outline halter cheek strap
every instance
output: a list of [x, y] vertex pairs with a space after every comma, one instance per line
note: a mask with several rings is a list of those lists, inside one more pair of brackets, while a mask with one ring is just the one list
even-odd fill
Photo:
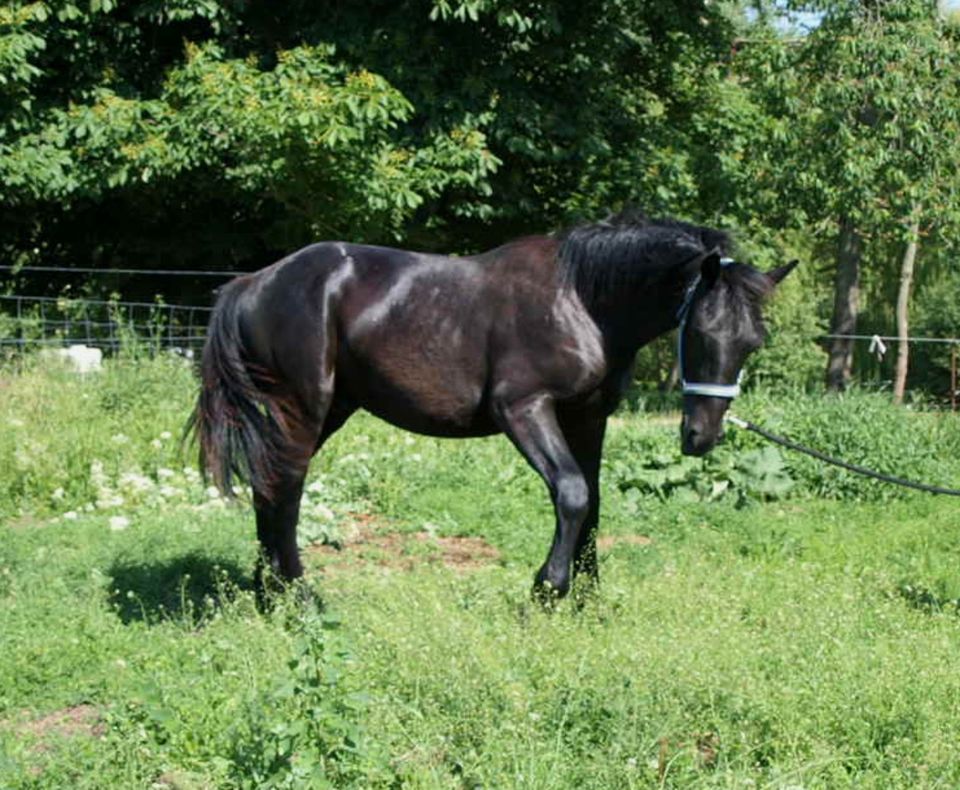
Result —
[[[740, 384], [743, 374], [742, 368], [738, 374], [736, 384], [729, 384], [698, 382], [687, 382], [684, 377], [684, 337], [686, 325], [692, 305], [694, 294], [701, 279], [699, 273], [688, 288], [677, 314], [680, 321], [678, 333], [678, 356], [681, 375], [682, 393], [686, 395], [697, 395], [711, 397], [724, 398], [732, 400], [740, 394]], [[725, 267], [734, 263], [732, 258], [720, 258], [720, 265]]]

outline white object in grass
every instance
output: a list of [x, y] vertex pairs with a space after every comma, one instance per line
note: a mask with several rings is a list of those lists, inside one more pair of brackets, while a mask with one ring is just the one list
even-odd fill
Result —
[[82, 374], [102, 371], [103, 354], [101, 349], [80, 344], [70, 346], [66, 348], [50, 349], [44, 352], [45, 357], [56, 360], [64, 365], [74, 372]]

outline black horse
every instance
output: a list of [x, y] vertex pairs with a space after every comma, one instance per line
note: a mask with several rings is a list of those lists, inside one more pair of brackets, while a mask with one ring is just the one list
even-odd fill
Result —
[[234, 476], [251, 482], [261, 554], [256, 577], [261, 590], [264, 562], [284, 581], [303, 575], [295, 537], [302, 486], [310, 459], [358, 408], [408, 430], [442, 437], [473, 437], [504, 432], [548, 485], [557, 518], [550, 554], [536, 576], [536, 589], [562, 595], [570, 588], [571, 572], [597, 577], [596, 536], [599, 512], [598, 471], [607, 420], [627, 385], [637, 349], [681, 324], [681, 366], [685, 384], [681, 436], [685, 454], [707, 453], [722, 434], [722, 419], [746, 356], [763, 341], [761, 303], [796, 262], [765, 273], [729, 259], [731, 240], [724, 232], [679, 221], [622, 215], [603, 222], [575, 227], [560, 235], [526, 237], [474, 257], [451, 257], [337, 242], [315, 243], [258, 272], [237, 278], [222, 289], [212, 316], [202, 359], [202, 387], [192, 420], [200, 441], [201, 462], [224, 492], [230, 492]]

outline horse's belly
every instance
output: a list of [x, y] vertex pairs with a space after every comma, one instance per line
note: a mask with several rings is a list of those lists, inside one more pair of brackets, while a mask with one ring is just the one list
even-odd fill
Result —
[[485, 401], [482, 372], [465, 360], [427, 360], [421, 354], [414, 359], [387, 353], [371, 358], [353, 355], [337, 372], [338, 390], [341, 385], [352, 401], [362, 408], [396, 426], [419, 433], [438, 436], [480, 436], [498, 432]]
[[412, 412], [391, 408], [389, 404], [378, 401], [360, 405], [367, 411], [395, 426], [409, 431], [430, 436], [458, 438], [487, 436], [501, 431], [489, 416], [481, 413], [475, 413], [470, 420], [450, 419], [441, 414], [431, 414], [423, 412]]

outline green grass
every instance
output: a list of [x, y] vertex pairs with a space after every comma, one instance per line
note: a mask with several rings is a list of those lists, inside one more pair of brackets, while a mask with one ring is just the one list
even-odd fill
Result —
[[[630, 499], [605, 477], [603, 534], [650, 537], [649, 543], [617, 542], [602, 553], [602, 590], [579, 612], [567, 602], [545, 613], [528, 598], [531, 578], [550, 541], [551, 516], [541, 483], [503, 439], [455, 442], [408, 436], [361, 415], [349, 424], [315, 463], [312, 524], [343, 530], [362, 511], [390, 531], [483, 537], [500, 550], [500, 561], [467, 571], [416, 561], [340, 562], [335, 570], [317, 553], [307, 552], [312, 601], [290, 594], [268, 616], [256, 613], [249, 586], [255, 550], [250, 513], [212, 499], [165, 442], [151, 443], [186, 416], [193, 385], [178, 367], [117, 366], [97, 381], [33, 371], [11, 377], [0, 395], [0, 420], [25, 415], [0, 447], [0, 488], [21, 493], [7, 508], [0, 545], [0, 787], [297, 787], [348, 786], [592, 788], [629, 787], [954, 787], [960, 783], [956, 738], [960, 725], [960, 676], [954, 666], [960, 643], [960, 537], [955, 501], [917, 497], [881, 504], [801, 498], [748, 506]], [[676, 429], [631, 415], [612, 428], [609, 463], [629, 461], [630, 434]], [[17, 442], [33, 438], [29, 467], [17, 463]], [[132, 399], [129, 409], [114, 409], [105, 392]], [[46, 406], [30, 405], [30, 390], [43, 393]], [[122, 477], [135, 467], [148, 484]], [[99, 477], [89, 472], [95, 457], [105, 466]], [[84, 391], [95, 406], [76, 405]]]

